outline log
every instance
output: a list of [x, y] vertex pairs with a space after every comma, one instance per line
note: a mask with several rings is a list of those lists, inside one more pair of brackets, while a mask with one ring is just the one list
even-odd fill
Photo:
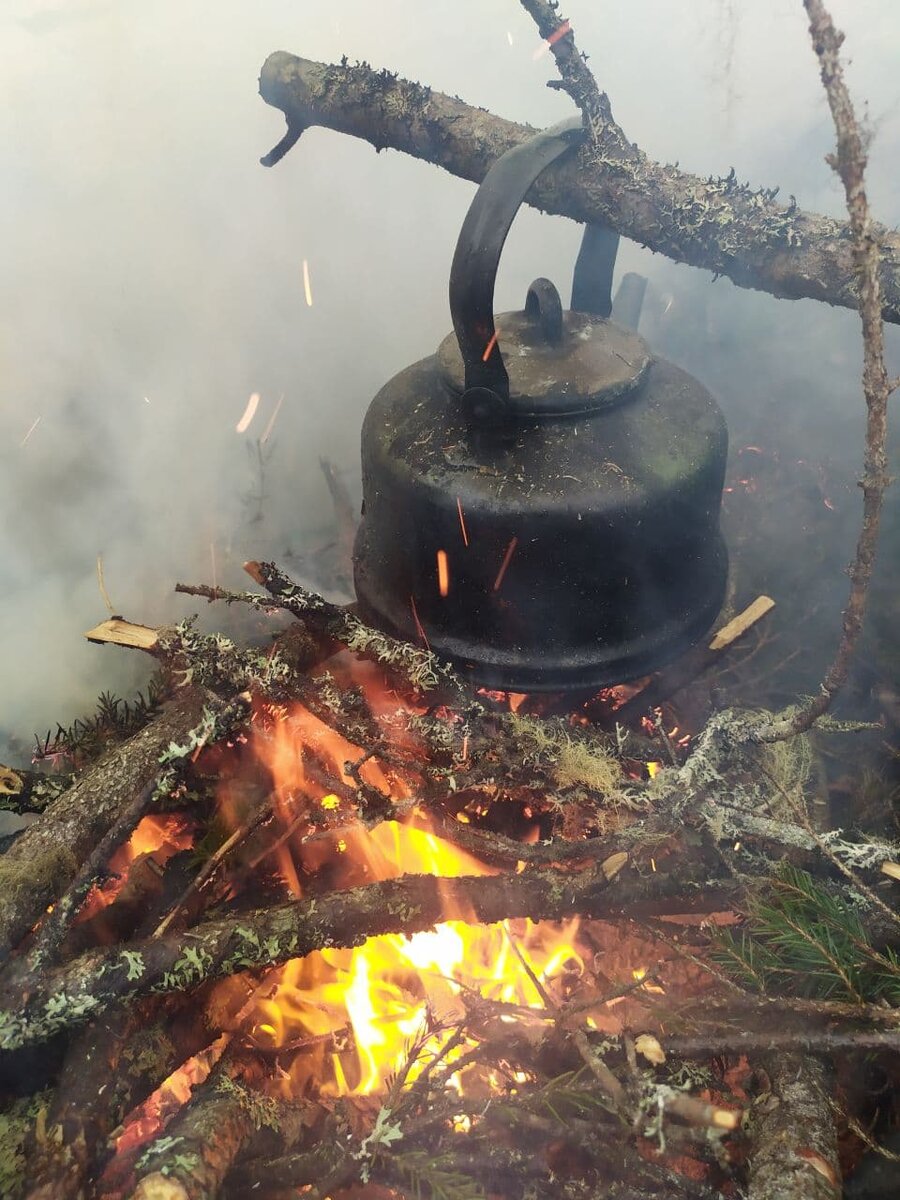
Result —
[[179, 696], [165, 711], [122, 745], [111, 747], [98, 762], [87, 769], [18, 839], [0, 860], [0, 963], [6, 961], [12, 951], [61, 892], [74, 880], [83, 861], [159, 770], [159, 757], [172, 741], [179, 742], [198, 721], [206, 704], [218, 703], [210, 693], [194, 687]]
[[466, 912], [469, 919], [485, 924], [526, 915], [534, 920], [563, 919], [576, 913], [592, 917], [619, 917], [665, 904], [683, 913], [699, 899], [710, 912], [736, 902], [740, 886], [735, 882], [710, 884], [707, 868], [692, 857], [667, 873], [659, 871], [644, 878], [627, 868], [609, 878], [602, 864], [576, 873], [553, 869], [527, 871], [516, 875], [449, 879], [412, 875], [198, 924], [190, 930], [93, 950], [52, 971], [40, 971], [8, 983], [0, 992], [0, 1051], [43, 1042], [61, 1031], [77, 1028], [123, 999], [172, 991], [186, 991], [207, 980], [299, 957], [324, 946], [352, 947], [377, 934], [420, 931], [446, 919], [447, 912]]
[[826, 1068], [818, 1058], [788, 1053], [762, 1062], [772, 1087], [756, 1099], [753, 1110], [747, 1200], [840, 1200], [841, 1189], [836, 1140]]
[[[595, 145], [587, 145], [547, 168], [529, 192], [527, 202], [539, 210], [605, 226], [671, 259], [727, 276], [738, 286], [760, 290], [782, 298], [810, 298], [853, 309], [858, 308], [852, 238], [846, 223], [774, 201], [777, 189], [755, 191], [737, 181], [734, 171], [724, 178], [703, 178], [653, 161], [624, 135], [609, 115]], [[265, 166], [278, 162], [308, 127], [320, 126], [367, 140], [378, 150], [391, 148], [438, 165], [452, 174], [478, 183], [499, 155], [532, 136], [536, 130], [365, 64], [325, 64], [277, 51], [265, 59], [260, 78], [261, 99], [284, 112], [289, 130], [279, 146], [262, 160]], [[880, 245], [884, 320], [900, 323], [900, 234], [873, 223], [872, 235]]]

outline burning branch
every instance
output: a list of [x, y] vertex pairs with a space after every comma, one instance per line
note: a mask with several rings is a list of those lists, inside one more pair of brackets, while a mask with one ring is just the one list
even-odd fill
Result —
[[354, 946], [377, 934], [425, 930], [442, 920], [448, 906], [472, 914], [472, 920], [486, 924], [515, 917], [558, 920], [575, 913], [608, 916], [652, 908], [675, 897], [688, 906], [692, 895], [704, 888], [711, 904], [721, 904], [738, 889], [723, 882], [721, 891], [711, 891], [706, 868], [687, 862], [668, 873], [656, 872], [644, 879], [617, 874], [611, 881], [601, 866], [575, 873], [545, 868], [511, 876], [440, 878], [415, 874], [203, 923], [184, 932], [86, 952], [59, 969], [34, 973], [0, 989], [0, 1049], [10, 1050], [44, 1041], [61, 1031], [77, 1027], [118, 1001], [137, 996], [187, 990], [209, 980], [300, 957], [325, 946]]

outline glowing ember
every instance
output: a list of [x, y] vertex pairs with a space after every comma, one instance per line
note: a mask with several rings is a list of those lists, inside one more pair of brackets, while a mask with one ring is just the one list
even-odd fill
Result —
[[449, 590], [449, 567], [447, 554], [445, 550], [441, 549], [437, 551], [437, 573], [439, 593], [442, 597], [447, 597]]
[[482, 361], [487, 362], [493, 350], [497, 343], [498, 335], [496, 329], [486, 346], [482, 356]]
[[252, 393], [249, 398], [244, 412], [236, 426], [236, 432], [240, 434], [246, 431], [253, 419], [257, 410], [260, 401], [260, 397], [259, 393]]
[[567, 20], [563, 20], [559, 27], [551, 34], [549, 38], [545, 39], [535, 51], [533, 57], [535, 61], [544, 55], [551, 47], [571, 30], [570, 22]]
[[305, 258], [302, 263], [303, 279], [305, 299], [307, 306], [312, 307], [313, 303], [311, 287], [310, 276], [308, 261]]

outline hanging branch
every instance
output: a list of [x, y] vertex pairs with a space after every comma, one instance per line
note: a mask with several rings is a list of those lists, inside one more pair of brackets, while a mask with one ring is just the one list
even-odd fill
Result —
[[[596, 141], [546, 169], [530, 191], [526, 201], [538, 209], [586, 223], [602, 224], [666, 257], [729, 277], [737, 286], [758, 289], [780, 297], [811, 298], [846, 307], [857, 307], [855, 269], [848, 227], [831, 218], [775, 202], [778, 188], [755, 191], [734, 176], [702, 178], [649, 159], [612, 119], [608, 100], [598, 89], [593, 128], [602, 135]], [[500, 154], [533, 136], [535, 130], [383, 70], [377, 71], [364, 64], [324, 64], [276, 51], [262, 65], [259, 92], [265, 102], [284, 111], [289, 133], [262, 162], [270, 166], [281, 159], [309, 127], [320, 126], [369, 141], [377, 150], [392, 148], [432, 163], [477, 184]], [[872, 228], [880, 249], [885, 320], [900, 323], [900, 235], [880, 226]], [[560, 38], [561, 51], [569, 51], [567, 36]], [[584, 77], [571, 83], [576, 96]], [[572, 48], [571, 61], [581, 57]]]
[[[887, 402], [894, 386], [885, 367], [883, 319], [884, 299], [881, 277], [883, 231], [872, 224], [865, 187], [866, 147], [843, 76], [839, 53], [844, 35], [837, 32], [821, 0], [803, 0], [810, 19], [810, 31], [837, 134], [837, 152], [826, 159], [843, 182], [849, 216], [849, 241], [852, 255], [854, 304], [860, 311], [864, 352], [863, 387], [867, 409], [864, 476], [860, 483], [864, 497], [864, 520], [850, 574], [851, 590], [837, 653], [816, 697], [753, 731], [754, 740], [779, 741], [810, 728], [827, 710], [845, 682], [863, 623], [876, 546], [883, 494], [890, 481], [886, 467]], [[557, 15], [556, 6], [547, 0], [520, 0], [549, 44], [562, 78], [562, 86], [580, 108], [598, 151], [604, 153], [610, 138], [615, 144], [621, 131], [611, 123], [608, 101], [600, 91], [577, 48], [568, 22]]]

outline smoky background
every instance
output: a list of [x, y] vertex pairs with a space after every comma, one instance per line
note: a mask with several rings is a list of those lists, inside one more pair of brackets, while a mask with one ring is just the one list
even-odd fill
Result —
[[[359, 426], [370, 398], [398, 369], [432, 352], [450, 327], [446, 290], [450, 259], [474, 187], [423, 163], [324, 130], [309, 130], [282, 164], [267, 172], [257, 161], [283, 135], [283, 118], [256, 95], [260, 64], [276, 48], [327, 61], [363, 59], [512, 118], [543, 127], [572, 114], [568, 98], [545, 88], [555, 69], [517, 0], [152, 0], [1, 0], [0, 11], [2, 287], [0, 291], [0, 436], [5, 447], [0, 532], [0, 752], [92, 707], [99, 690], [136, 688], [150, 671], [140, 656], [87, 645], [81, 633], [108, 614], [96, 580], [99, 554], [114, 611], [150, 625], [182, 617], [198, 606], [171, 591], [178, 578], [243, 587], [242, 558], [300, 554], [328, 529], [332, 507], [317, 460], [328, 456], [357, 495]], [[617, 274], [636, 269], [651, 280], [641, 330], [655, 349], [693, 372], [718, 396], [732, 427], [732, 473], [741, 474], [745, 439], [778, 464], [802, 458], [817, 518], [816, 545], [809, 542], [806, 508], [780, 511], [759, 579], [805, 603], [805, 590], [838, 618], [860, 509], [853, 480], [862, 456], [861, 352], [856, 314], [751, 293], [623, 242]], [[565, 10], [621, 125], [649, 155], [702, 174], [736, 174], [813, 210], [841, 215], [843, 194], [822, 157], [833, 147], [833, 131], [799, 0], [569, 0]], [[900, 14], [893, 0], [830, 0], [833, 17], [847, 35], [850, 86], [874, 134], [868, 182], [874, 215], [889, 226], [899, 220]], [[507, 244], [497, 291], [497, 310], [520, 308], [530, 279], [547, 274], [567, 299], [580, 231], [573, 223], [522, 210]], [[276, 412], [262, 498], [252, 450]], [[812, 626], [797, 632], [808, 658], [833, 649]], [[248, 430], [235, 432], [252, 392], [262, 399]], [[887, 330], [896, 371], [898, 333]]]

